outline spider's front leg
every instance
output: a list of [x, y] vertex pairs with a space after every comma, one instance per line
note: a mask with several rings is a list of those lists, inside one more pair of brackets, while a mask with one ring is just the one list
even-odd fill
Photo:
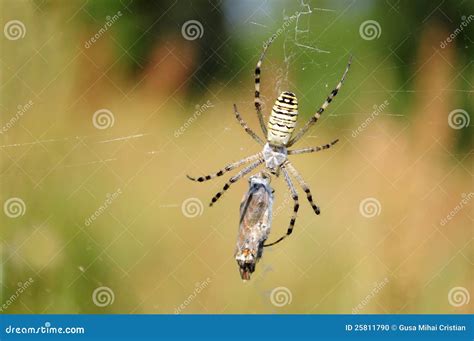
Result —
[[238, 112], [236, 104], [234, 104], [234, 112], [235, 116], [239, 123], [246, 132], [259, 144], [263, 146], [265, 144], [264, 143], [253, 130], [249, 128], [247, 124], [242, 118], [239, 112]]
[[233, 163], [227, 165], [222, 169], [217, 172], [213, 173], [209, 175], [197, 177], [197, 178], [186, 175], [190, 180], [200, 182], [207, 181], [212, 179], [223, 175], [229, 171], [230, 171], [244, 164], [258, 159], [262, 157], [262, 153], [257, 153], [257, 154], [250, 156]]
[[222, 190], [220, 191], [213, 197], [209, 206], [212, 206], [224, 193], [226, 191], [229, 189], [231, 184], [236, 182], [254, 169], [262, 163], [264, 162], [263, 158], [259, 159], [242, 170], [237, 174], [229, 179], [229, 181], [225, 183]]
[[300, 139], [301, 139], [306, 132], [311, 128], [311, 126], [315, 124], [321, 116], [321, 115], [326, 109], [338, 93], [343, 84], [351, 65], [352, 61], [352, 55], [349, 59], [348, 63], [339, 83], [337, 85], [331, 92], [323, 104], [316, 112], [311, 118], [298, 132], [294, 137], [292, 137], [287, 146], [290, 147]]
[[255, 95], [254, 102], [260, 126], [264, 136], [267, 136], [267, 130], [266, 126], [261, 110], [260, 88], [261, 74], [261, 66], [267, 50], [273, 40], [270, 40], [264, 47], [263, 51], [257, 63], [255, 70]]
[[334, 145], [340, 140], [338, 139], [335, 140], [327, 144], [315, 147], [310, 147], [293, 150], [288, 150], [288, 155], [293, 155], [306, 153], [310, 153], [317, 152], [328, 149]]

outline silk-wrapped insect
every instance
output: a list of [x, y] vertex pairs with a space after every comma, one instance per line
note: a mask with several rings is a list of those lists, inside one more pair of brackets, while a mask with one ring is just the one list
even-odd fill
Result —
[[255, 270], [256, 264], [262, 256], [264, 244], [268, 237], [271, 229], [273, 198], [273, 190], [270, 186], [270, 176], [263, 171], [249, 178], [249, 188], [242, 200], [240, 207], [240, 225], [235, 254], [235, 258], [239, 266], [239, 269], [242, 280], [249, 280], [251, 275]]

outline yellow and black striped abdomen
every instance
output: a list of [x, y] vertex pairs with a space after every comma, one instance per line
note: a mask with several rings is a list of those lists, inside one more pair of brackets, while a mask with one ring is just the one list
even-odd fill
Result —
[[296, 96], [293, 93], [285, 91], [279, 96], [274, 105], [269, 119], [267, 139], [271, 145], [280, 146], [285, 146], [288, 142], [295, 127], [298, 114], [298, 104]]

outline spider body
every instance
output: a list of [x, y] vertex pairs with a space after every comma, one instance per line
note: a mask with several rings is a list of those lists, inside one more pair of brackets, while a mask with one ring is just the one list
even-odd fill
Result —
[[281, 93], [275, 102], [272, 109], [268, 124], [268, 128], [267, 139], [268, 143], [274, 146], [286, 146], [288, 143], [295, 128], [298, 114], [298, 104], [296, 96], [291, 92], [286, 91]]
[[273, 105], [267, 127], [261, 111], [260, 88], [261, 66], [267, 49], [271, 44], [267, 44], [264, 48], [255, 70], [255, 97], [254, 102], [261, 130], [266, 138], [265, 142], [253, 131], [241, 117], [234, 103], [234, 110], [235, 116], [244, 130], [259, 144], [263, 147], [263, 151], [233, 163], [229, 164], [217, 172], [212, 174], [195, 178], [188, 176], [190, 180], [201, 182], [209, 180], [222, 175], [244, 164], [250, 164], [228, 180], [223, 187], [212, 199], [210, 205], [211, 206], [229, 189], [231, 185], [264, 163], [266, 167], [273, 175], [278, 176], [282, 172], [294, 202], [293, 211], [287, 233], [274, 242], [263, 246], [270, 246], [279, 242], [292, 233], [299, 207], [298, 194], [293, 184], [292, 177], [298, 183], [305, 193], [308, 201], [316, 214], [320, 214], [320, 208], [315, 204], [309, 187], [287, 157], [291, 155], [316, 152], [327, 149], [337, 143], [338, 139], [324, 145], [293, 150], [288, 149], [301, 138], [317, 121], [338, 93], [343, 83], [351, 65], [351, 57], [348, 63], [340, 81], [321, 106], [310, 119], [297, 133], [293, 135], [298, 115], [298, 102], [296, 96], [291, 92], [286, 91], [282, 92]]
[[298, 114], [298, 104], [296, 96], [291, 92], [285, 91], [278, 97], [273, 106], [268, 123], [267, 136], [267, 143], [264, 145], [262, 153], [267, 169], [273, 174], [277, 176], [279, 175], [280, 168], [287, 160], [288, 153], [287, 150], [287, 145], [295, 128]]

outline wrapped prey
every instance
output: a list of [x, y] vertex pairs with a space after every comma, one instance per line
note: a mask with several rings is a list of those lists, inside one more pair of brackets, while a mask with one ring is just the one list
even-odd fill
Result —
[[235, 258], [238, 264], [241, 277], [244, 281], [249, 280], [251, 275], [255, 270], [256, 264], [262, 256], [264, 244], [269, 235], [271, 227], [273, 199], [273, 190], [270, 186], [270, 176], [263, 172], [254, 175], [249, 178], [249, 188], [242, 200], [240, 207], [240, 224], [235, 254]]

